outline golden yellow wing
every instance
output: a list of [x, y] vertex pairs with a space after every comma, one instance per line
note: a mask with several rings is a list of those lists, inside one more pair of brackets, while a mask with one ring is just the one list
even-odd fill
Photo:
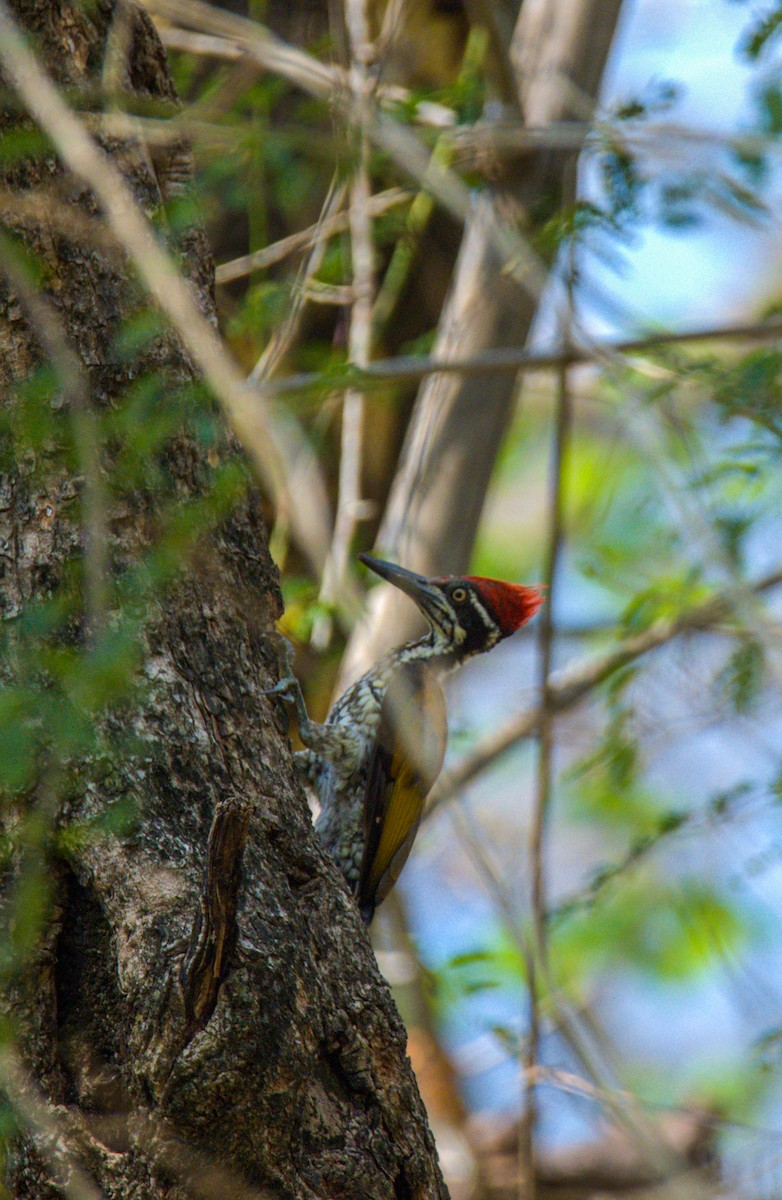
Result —
[[355, 895], [365, 920], [369, 923], [376, 907], [392, 889], [407, 859], [418, 829], [426, 797], [441, 769], [447, 737], [447, 722], [444, 695], [434, 675], [422, 663], [410, 662], [393, 674], [381, 710], [379, 725], [369, 765], [364, 800], [365, 846]]

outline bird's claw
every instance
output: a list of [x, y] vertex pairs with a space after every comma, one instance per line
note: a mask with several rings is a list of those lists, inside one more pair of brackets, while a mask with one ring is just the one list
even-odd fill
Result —
[[272, 630], [265, 634], [265, 638], [273, 648], [280, 673], [280, 678], [277, 684], [270, 688], [264, 689], [261, 694], [276, 697], [287, 703], [297, 705], [300, 694], [300, 685], [293, 672], [294, 647], [290, 641], [276, 630]]
[[274, 687], [262, 690], [261, 694], [269, 696], [274, 696], [279, 698], [288, 703], [295, 703], [299, 685], [297, 680], [292, 675], [281, 679]]

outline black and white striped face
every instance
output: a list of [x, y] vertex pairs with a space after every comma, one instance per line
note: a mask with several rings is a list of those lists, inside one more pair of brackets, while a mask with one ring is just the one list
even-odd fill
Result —
[[393, 564], [362, 554], [360, 560], [382, 577], [402, 590], [414, 600], [432, 627], [434, 640], [444, 651], [454, 653], [459, 660], [490, 649], [499, 641], [523, 625], [540, 607], [542, 597], [538, 589], [477, 576], [457, 577], [424, 577]]
[[500, 627], [490, 614], [477, 589], [468, 578], [453, 577], [433, 579], [428, 582], [434, 595], [427, 608], [421, 606], [431, 625], [436, 639], [455, 651], [460, 659], [491, 649], [503, 636]]

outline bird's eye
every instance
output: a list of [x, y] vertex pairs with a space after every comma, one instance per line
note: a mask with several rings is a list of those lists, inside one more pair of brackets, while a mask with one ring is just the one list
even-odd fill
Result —
[[455, 587], [451, 593], [451, 599], [457, 603], [463, 603], [467, 598], [467, 592], [465, 588], [461, 587]]

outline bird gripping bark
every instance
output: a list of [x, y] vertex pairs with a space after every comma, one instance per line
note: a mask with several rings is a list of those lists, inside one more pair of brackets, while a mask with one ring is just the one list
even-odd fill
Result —
[[295, 755], [297, 766], [320, 803], [315, 825], [323, 845], [335, 860], [367, 923], [396, 882], [412, 847], [427, 796], [442, 766], [447, 735], [445, 703], [439, 679], [468, 659], [489, 649], [524, 625], [539, 609], [543, 601], [540, 589], [477, 576], [426, 577], [362, 553], [359, 557], [366, 566], [413, 599], [430, 625], [427, 634], [392, 651], [377, 662], [337, 700], [323, 725], [310, 721], [299, 683], [292, 673], [292, 647], [280, 638], [285, 674], [272, 692], [295, 708], [304, 749]]

